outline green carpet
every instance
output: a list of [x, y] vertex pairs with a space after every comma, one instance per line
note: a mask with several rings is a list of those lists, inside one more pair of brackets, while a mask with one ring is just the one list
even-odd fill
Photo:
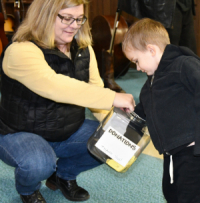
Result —
[[[91, 170], [84, 172], [79, 175], [77, 180], [78, 184], [88, 190], [91, 196], [89, 200], [84, 202], [91, 203], [165, 203], [162, 193], [161, 189], [162, 169], [162, 160], [157, 158], [152, 157], [147, 155], [141, 154], [134, 164], [129, 168], [127, 172], [123, 173], [119, 173], [114, 170], [105, 164]], [[14, 182], [14, 169], [0, 161], [0, 203], [20, 203], [21, 201], [18, 194], [15, 189]], [[43, 180], [42, 185], [41, 192], [45, 198], [48, 203], [64, 203], [70, 202], [63, 197], [62, 193], [58, 190], [54, 192], [48, 189], [45, 185]]]
[[[142, 153], [132, 166], [124, 173], [119, 173], [114, 170], [105, 164], [91, 170], [82, 173], [77, 177], [78, 184], [88, 190], [91, 196], [87, 203], [166, 203], [163, 197], [161, 188], [162, 180], [162, 168], [163, 160], [143, 154]], [[19, 196], [15, 189], [14, 176], [14, 169], [0, 161], [0, 203], [21, 203]], [[126, 75], [117, 79], [116, 82], [127, 92], [133, 94], [137, 104], [138, 102], [138, 97], [140, 90], [146, 79], [146, 74], [137, 71], [131, 68]], [[45, 181], [43, 181], [41, 191], [47, 202], [48, 203], [64, 203], [71, 202], [65, 199], [59, 190], [54, 192], [49, 189], [44, 185]], [[87, 118], [93, 119], [93, 117], [87, 109], [86, 112]]]

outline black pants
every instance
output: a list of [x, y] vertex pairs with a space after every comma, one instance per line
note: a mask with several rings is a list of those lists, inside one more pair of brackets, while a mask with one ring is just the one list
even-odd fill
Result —
[[173, 44], [179, 46], [185, 46], [189, 48], [195, 53], [197, 52], [196, 47], [196, 42], [194, 28], [194, 23], [192, 11], [192, 7], [190, 10], [183, 12], [179, 6], [176, 6], [173, 22], [173, 28], [171, 29], [167, 29], [170, 39], [171, 44]]
[[164, 162], [163, 183], [163, 193], [168, 203], [200, 203], [200, 157], [198, 156], [193, 156], [193, 150], [194, 146], [190, 146], [192, 147], [186, 147], [174, 155], [172, 155], [173, 163], [174, 184], [170, 184], [169, 166], [170, 162], [170, 156], [168, 155], [164, 155]]

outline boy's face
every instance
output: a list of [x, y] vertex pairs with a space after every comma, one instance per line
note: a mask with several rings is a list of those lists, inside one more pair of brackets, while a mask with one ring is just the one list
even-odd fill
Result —
[[142, 51], [132, 48], [127, 49], [125, 52], [126, 57], [132, 62], [136, 64], [137, 70], [140, 71], [144, 72], [148, 75], [153, 75], [155, 71], [156, 71], [161, 57], [159, 58], [155, 52], [157, 50], [155, 50], [150, 47], [146, 47], [148, 48], [144, 51]]

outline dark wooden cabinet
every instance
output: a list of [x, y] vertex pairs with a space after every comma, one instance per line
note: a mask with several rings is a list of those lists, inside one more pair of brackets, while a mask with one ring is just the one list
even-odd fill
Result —
[[4, 17], [5, 18], [4, 29], [6, 35], [9, 41], [10, 41], [14, 33], [17, 29], [20, 24], [24, 18], [26, 14], [28, 8], [32, 2], [34, 0], [3, 0], [5, 9], [5, 11], [7, 19]]
[[[6, 7], [6, 10], [7, 14], [10, 14], [14, 15], [14, 9], [16, 5], [15, 2], [19, 2], [15, 0], [16, 1], [12, 0], [4, 0], [4, 3]], [[25, 14], [27, 10], [30, 4], [31, 4], [33, 0], [19, 0], [20, 3], [21, 1], [20, 5], [20, 9], [22, 13], [24, 11]]]

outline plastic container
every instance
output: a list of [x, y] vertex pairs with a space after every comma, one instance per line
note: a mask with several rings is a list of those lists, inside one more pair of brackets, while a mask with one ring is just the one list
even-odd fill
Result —
[[150, 141], [150, 137], [146, 125], [146, 121], [141, 118], [135, 113], [133, 112], [129, 114], [116, 107], [113, 107], [106, 117], [100, 124], [95, 132], [88, 141], [87, 146], [89, 151], [96, 157], [103, 162], [107, 164], [114, 169], [119, 172], [126, 172], [128, 169], [135, 161], [148, 144]]

